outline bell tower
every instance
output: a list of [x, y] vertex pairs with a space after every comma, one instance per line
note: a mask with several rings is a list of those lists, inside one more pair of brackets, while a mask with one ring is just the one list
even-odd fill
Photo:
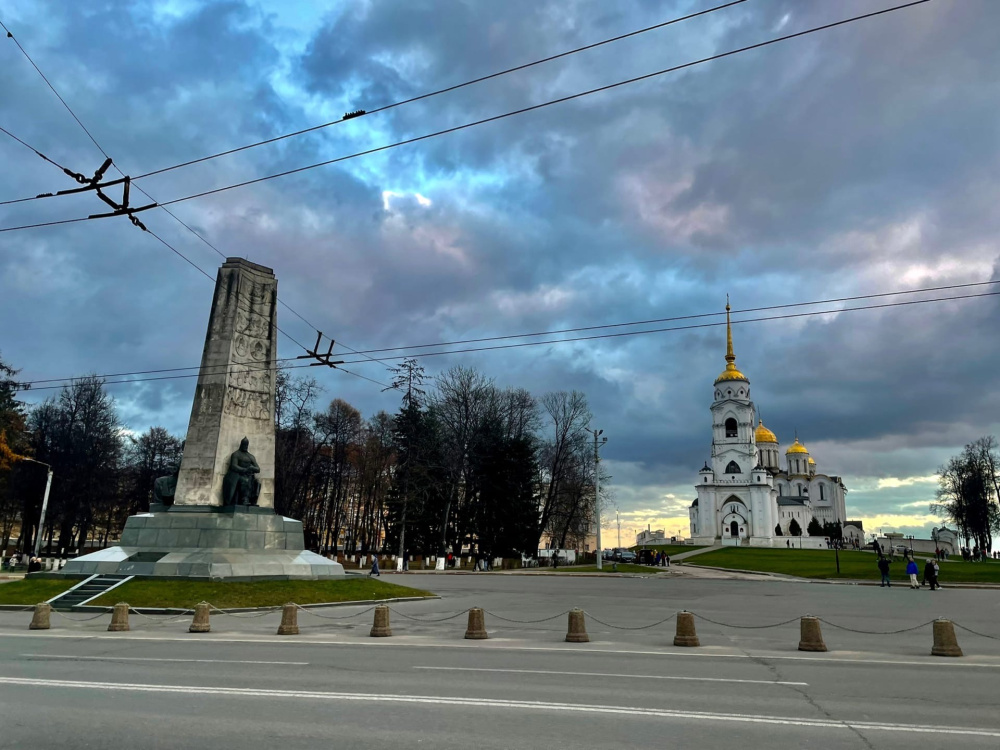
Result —
[[714, 380], [714, 400], [711, 407], [713, 419], [712, 468], [717, 479], [749, 481], [750, 475], [757, 463], [755, 439], [755, 408], [750, 398], [750, 383], [748, 377], [737, 368], [732, 336], [729, 303], [727, 298], [726, 310], [727, 320], [727, 348], [725, 357], [726, 365], [724, 371]]

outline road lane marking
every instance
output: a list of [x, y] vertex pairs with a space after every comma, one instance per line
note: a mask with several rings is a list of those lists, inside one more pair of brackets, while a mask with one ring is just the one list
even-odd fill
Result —
[[784, 681], [701, 677], [689, 677], [669, 675], [644, 675], [613, 673], [567, 671], [488, 668], [447, 667], [439, 666], [414, 666], [413, 669], [424, 670], [504, 673], [599, 677], [616, 678], [695, 681], [756, 684], [768, 684], [794, 686], [808, 686], [808, 683]]
[[110, 656], [86, 656], [43, 654], [21, 654], [22, 657], [45, 659], [60, 659], [102, 661], [128, 661], [161, 662], [202, 663], [229, 664], [276, 665], [309, 666], [309, 662], [279, 661], [241, 660], [207, 659], [163, 658]]
[[827, 719], [814, 719], [753, 714], [720, 713], [680, 710], [585, 704], [437, 696], [432, 697], [392, 694], [371, 694], [312, 691], [274, 690], [249, 688], [161, 685], [134, 683], [91, 682], [27, 678], [0, 677], [0, 685], [43, 687], [48, 691], [57, 688], [92, 690], [197, 695], [212, 697], [257, 697], [261, 698], [376, 703], [394, 703], [481, 708], [500, 708], [530, 710], [614, 714], [649, 718], [680, 719], [714, 722], [728, 722], [791, 726], [821, 729], [861, 730], [990, 737], [1000, 738], [1000, 731], [968, 727], [883, 723]]
[[[842, 657], [832, 653], [824, 657], [781, 655], [763, 653], [707, 653], [626, 649], [498, 645], [486, 645], [482, 642], [431, 643], [403, 642], [405, 635], [394, 642], [384, 639], [369, 641], [343, 641], [298, 639], [213, 637], [183, 637], [83, 634], [53, 634], [38, 632], [30, 633], [1, 633], [0, 638], [43, 638], [47, 639], [176, 642], [195, 644], [238, 644], [245, 643], [287, 646], [333, 646], [387, 648], [447, 648], [502, 652], [506, 651], [632, 655], [666, 657], [741, 659], [760, 660], [787, 660], [836, 664], [853, 663], [872, 665], [933, 667], [937, 670], [952, 668], [977, 668], [1000, 669], [1000, 663], [987, 663], [929, 658], [921, 661]], [[997, 658], [986, 654], [984, 658]]]

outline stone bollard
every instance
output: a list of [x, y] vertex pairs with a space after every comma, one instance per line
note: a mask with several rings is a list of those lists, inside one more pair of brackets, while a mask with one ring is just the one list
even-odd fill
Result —
[[485, 628], [484, 619], [484, 610], [480, 608], [470, 608], [468, 615], [468, 623], [465, 635], [465, 639], [488, 639], [488, 634]]
[[35, 606], [32, 620], [29, 626], [29, 630], [44, 629], [50, 629], [50, 622], [51, 606], [47, 603], [40, 603]]
[[700, 647], [700, 642], [696, 632], [694, 617], [692, 613], [684, 611], [677, 615], [676, 632], [675, 637], [673, 642], [675, 646], [688, 647]]
[[194, 633], [203, 633], [211, 631], [210, 618], [210, 605], [206, 602], [202, 602], [196, 605], [193, 620], [189, 628], [189, 632]]
[[129, 605], [126, 603], [117, 603], [113, 609], [111, 622], [108, 627], [108, 631], [119, 632], [130, 631], [129, 620]]
[[293, 603], [287, 603], [283, 608], [281, 622], [277, 631], [277, 635], [299, 635], [299, 630], [297, 620], [297, 615], [298, 607]]
[[585, 618], [583, 610], [579, 609], [572, 609], [568, 615], [568, 629], [565, 641], [575, 643], [585, 643], [590, 641], [585, 625]]
[[377, 605], [374, 612], [374, 619], [373, 626], [370, 632], [370, 637], [389, 637], [393, 635], [390, 627], [389, 608], [387, 605]]
[[800, 623], [800, 641], [798, 647], [798, 651], [817, 652], [825, 652], [828, 650], [823, 639], [819, 619], [810, 615], [801, 618]]
[[939, 618], [933, 622], [933, 645], [931, 655], [937, 656], [956, 657], [962, 657], [963, 653], [957, 642], [953, 624], [950, 620]]

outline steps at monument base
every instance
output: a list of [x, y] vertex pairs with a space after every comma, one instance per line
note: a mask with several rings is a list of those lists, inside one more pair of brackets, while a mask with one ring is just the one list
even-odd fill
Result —
[[93, 575], [77, 586], [49, 602], [54, 609], [61, 610], [71, 609], [84, 603], [125, 582], [133, 577], [124, 575], [105, 575]]

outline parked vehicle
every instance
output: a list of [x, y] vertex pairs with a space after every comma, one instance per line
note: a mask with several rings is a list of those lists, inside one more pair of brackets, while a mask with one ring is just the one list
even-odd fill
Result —
[[654, 565], [656, 553], [655, 550], [643, 549], [638, 551], [638, 560], [639, 564], [650, 565]]
[[630, 550], [622, 548], [618, 548], [614, 552], [613, 560], [620, 562], [634, 563], [637, 559], [635, 554]]

